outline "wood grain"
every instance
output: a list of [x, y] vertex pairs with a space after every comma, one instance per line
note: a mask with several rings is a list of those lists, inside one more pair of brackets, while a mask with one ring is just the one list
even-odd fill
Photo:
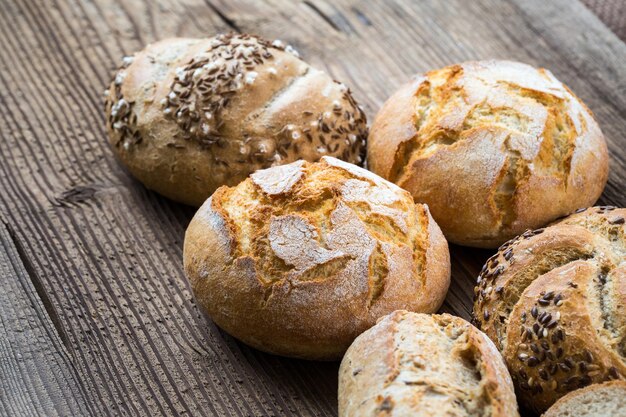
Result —
[[[295, 46], [308, 61], [349, 85], [371, 119], [383, 101], [414, 73], [469, 59], [510, 58], [549, 68], [579, 95], [595, 113], [610, 143], [611, 177], [601, 202], [624, 206], [626, 107], [626, 46], [580, 3], [566, 0], [501, 2], [496, 0], [410, 2], [279, 0], [264, 2], [201, 0], [29, 0], [0, 3], [0, 35], [5, 42], [0, 50], [0, 218], [0, 271], [0, 415], [132, 415], [335, 416], [337, 363], [316, 363], [279, 358], [252, 350], [224, 334], [198, 311], [181, 268], [183, 232], [194, 210], [169, 201], [143, 188], [115, 161], [105, 139], [101, 94], [122, 57], [142, 48], [148, 42], [170, 36], [208, 36], [221, 31], [243, 31], [281, 39]], [[469, 319], [473, 282], [489, 251], [452, 247], [453, 284], [443, 309]]]
[[23, 251], [21, 244], [13, 234], [8, 224], [1, 222], [0, 227], [0, 274], [3, 280], [0, 296], [0, 376], [0, 415], [94, 415], [90, 402], [85, 399], [87, 395], [83, 384], [74, 367], [65, 345], [64, 333], [57, 317], [49, 315], [45, 305], [50, 302], [40, 288], [41, 282], [32, 270], [30, 264]]
[[626, 3], [621, 0], [582, 0], [582, 2], [602, 20], [621, 40], [626, 42]]

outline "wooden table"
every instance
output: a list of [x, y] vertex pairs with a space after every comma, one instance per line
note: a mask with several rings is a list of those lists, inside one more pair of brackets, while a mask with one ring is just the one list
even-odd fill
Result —
[[[473, 1], [291, 1], [252, 2], [201, 0], [8, 0], [0, 1], [0, 132], [0, 415], [136, 415], [331, 416], [336, 414], [337, 364], [291, 360], [260, 353], [233, 340], [203, 316], [196, 306], [181, 266], [183, 232], [195, 210], [169, 201], [142, 187], [116, 161], [105, 140], [102, 93], [122, 57], [142, 48], [147, 42], [173, 35], [200, 37], [231, 30], [256, 33], [292, 43], [309, 62], [348, 84], [371, 118], [390, 93], [414, 73], [469, 59], [510, 58], [549, 68], [591, 107], [609, 141], [612, 174], [600, 203], [625, 206], [626, 162], [626, 46], [579, 2], [567, 0]], [[453, 282], [443, 310], [469, 319], [475, 276], [490, 252], [452, 246]]]

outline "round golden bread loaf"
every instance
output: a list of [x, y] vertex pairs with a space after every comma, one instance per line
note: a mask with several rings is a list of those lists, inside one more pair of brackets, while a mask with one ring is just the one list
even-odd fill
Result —
[[148, 187], [172, 199], [199, 207], [220, 185], [236, 185], [257, 169], [288, 163], [300, 159], [315, 161], [324, 155], [334, 156], [353, 163], [360, 163], [365, 150], [366, 118], [345, 86], [301, 60], [293, 49], [279, 41], [270, 42], [250, 35], [230, 34], [207, 39], [171, 38], [151, 44], [134, 56], [126, 58], [107, 91], [105, 107], [109, 140], [118, 157], [138, 179]]
[[375, 173], [410, 191], [416, 201], [428, 204], [432, 214], [449, 241], [464, 245], [489, 248], [494, 247], [530, 228], [535, 229], [578, 208], [592, 205], [601, 194], [608, 178], [608, 155], [604, 137], [588, 108], [547, 70], [509, 61], [479, 61], [450, 66], [421, 75], [395, 93], [384, 105], [374, 120], [368, 140], [368, 167]]
[[626, 417], [626, 381], [616, 380], [600, 384], [596, 384], [571, 392], [557, 401], [542, 417]]
[[489, 338], [463, 319], [446, 314], [438, 315], [421, 314], [404, 311], [396, 311], [380, 320], [375, 326], [356, 338], [346, 353], [339, 370], [339, 417], [402, 417], [406, 416], [423, 417], [453, 416], [460, 417], [484, 416], [499, 417], [514, 417], [519, 415], [512, 382], [501, 356]]
[[475, 293], [474, 316], [481, 329], [491, 338], [502, 352], [518, 391], [518, 399], [528, 407], [542, 413], [559, 398], [571, 391], [591, 384], [614, 379], [626, 379], [626, 217], [626, 209], [603, 206], [584, 209], [543, 229], [527, 232], [503, 245], [496, 254], [488, 260], [479, 277]]
[[317, 164], [301, 161], [256, 172], [236, 187], [221, 187], [200, 208], [187, 229], [184, 246], [184, 266], [197, 300], [217, 325], [233, 336], [258, 349], [281, 355], [312, 359], [338, 359], [355, 337], [374, 324], [377, 318], [400, 308], [422, 312], [435, 312], [443, 302], [450, 281], [450, 263], [447, 243], [425, 205], [414, 203], [409, 193], [364, 169], [331, 157], [324, 157]]

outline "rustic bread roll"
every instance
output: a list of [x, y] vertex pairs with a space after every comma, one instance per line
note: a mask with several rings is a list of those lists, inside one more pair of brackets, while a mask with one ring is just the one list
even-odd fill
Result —
[[106, 93], [106, 111], [109, 139], [117, 155], [133, 174], [149, 188], [177, 201], [199, 206], [222, 184], [235, 185], [257, 169], [291, 162], [300, 159], [315, 161], [324, 155], [331, 155], [353, 163], [360, 163], [367, 133], [365, 116], [356, 104], [347, 88], [300, 59], [294, 49], [277, 41], [271, 43], [252, 35], [221, 35], [208, 39], [168, 39], [151, 44], [133, 57], [127, 57]]
[[474, 308], [474, 315], [481, 328], [496, 344], [502, 352], [518, 390], [518, 399], [536, 411], [543, 412], [560, 397], [577, 388], [611, 379], [626, 379], [626, 229], [625, 225], [626, 209], [616, 209], [612, 207], [594, 207], [570, 216], [546, 228], [527, 232], [503, 245], [495, 256], [489, 259], [479, 277]]
[[184, 247], [184, 265], [197, 299], [218, 326], [249, 345], [271, 353], [311, 359], [338, 359], [358, 334], [375, 324], [376, 319], [399, 308], [422, 312], [435, 312], [442, 303], [449, 285], [450, 265], [447, 243], [425, 205], [415, 204], [407, 192], [363, 169], [331, 157], [324, 157], [317, 164], [302, 161], [258, 171], [236, 187], [222, 187], [200, 208], [187, 229]]
[[372, 171], [410, 191], [416, 201], [426, 203], [449, 241], [459, 244], [480, 247], [494, 247], [529, 228], [537, 228], [580, 207], [592, 205], [601, 194], [608, 177], [608, 158], [605, 140], [589, 109], [547, 70], [509, 61], [480, 61], [455, 65], [421, 75], [395, 93], [385, 104], [374, 121], [368, 141], [368, 166]]
[[445, 314], [439, 315], [418, 314], [405, 311], [396, 311], [379, 321], [377, 325], [360, 335], [349, 348], [341, 364], [339, 374], [339, 417], [394, 416], [436, 417], [443, 416], [470, 417], [477, 416], [508, 417], [518, 416], [513, 384], [503, 361], [493, 343], [482, 333], [463, 319]]
[[571, 392], [557, 401], [542, 417], [626, 417], [626, 381], [611, 381], [600, 384], [596, 384]]

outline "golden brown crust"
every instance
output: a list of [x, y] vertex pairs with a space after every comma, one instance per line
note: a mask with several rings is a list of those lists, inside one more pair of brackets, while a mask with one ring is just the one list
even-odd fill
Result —
[[496, 255], [489, 259], [479, 277], [475, 294], [474, 315], [481, 328], [496, 344], [502, 352], [518, 390], [518, 399], [537, 412], [543, 412], [560, 397], [575, 389], [607, 380], [626, 378], [626, 319], [623, 313], [626, 303], [626, 210], [612, 207], [593, 207], [567, 217], [546, 228], [527, 232], [502, 246]]
[[598, 384], [594, 384], [589, 386], [572, 392], [559, 399], [542, 417], [626, 417], [626, 381], [616, 380]]
[[186, 272], [199, 302], [218, 325], [234, 336], [259, 349], [283, 355], [315, 359], [333, 359], [339, 357], [357, 335], [374, 324], [377, 318], [399, 308], [423, 312], [435, 312], [442, 303], [449, 285], [450, 265], [447, 244], [425, 205], [415, 204], [407, 192], [367, 171], [334, 158], [324, 157], [320, 162], [312, 164], [303, 161], [259, 171], [234, 188], [221, 187], [199, 210], [190, 224], [185, 237], [184, 260]]
[[105, 106], [109, 139], [117, 155], [135, 176], [148, 187], [175, 200], [198, 206], [220, 185], [235, 185], [257, 169], [288, 163], [300, 159], [315, 161], [325, 154], [360, 164], [367, 132], [365, 116], [356, 104], [347, 88], [301, 60], [291, 47], [247, 35], [220, 35], [209, 39], [168, 39], [151, 44], [133, 57], [127, 57], [108, 90]]
[[608, 178], [608, 155], [605, 140], [591, 113], [578, 98], [548, 71], [509, 61], [480, 61], [460, 64], [427, 73], [402, 87], [388, 100], [374, 120], [368, 142], [368, 166], [372, 171], [410, 191], [417, 202], [427, 203], [449, 241], [469, 246], [494, 247], [529, 228], [537, 228], [580, 207], [589, 206], [597, 200]]
[[360, 335], [349, 348], [341, 364], [339, 374], [339, 417], [392, 416], [440, 416], [444, 415], [509, 417], [518, 416], [513, 384], [501, 356], [491, 341], [481, 332], [464, 320], [447, 314], [439, 315], [418, 314], [405, 311], [396, 311], [379, 321], [377, 325]]

